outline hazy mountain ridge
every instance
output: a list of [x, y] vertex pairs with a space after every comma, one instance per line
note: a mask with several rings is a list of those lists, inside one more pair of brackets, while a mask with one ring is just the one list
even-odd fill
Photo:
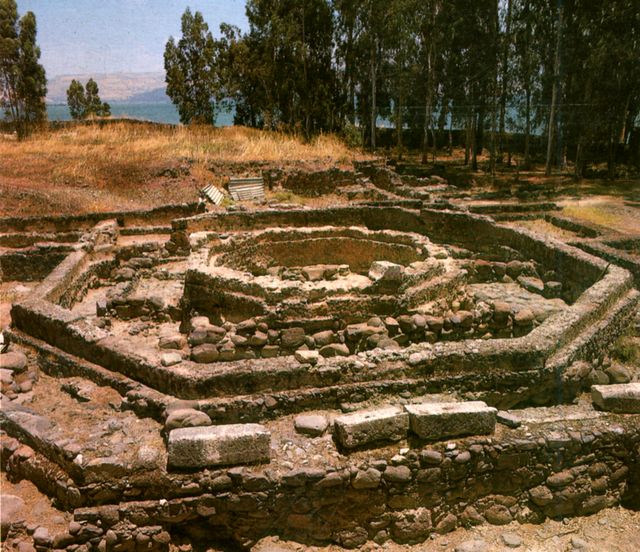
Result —
[[67, 103], [66, 92], [72, 80], [76, 79], [85, 84], [91, 77], [97, 82], [101, 99], [110, 102], [127, 102], [127, 101], [164, 103], [170, 101], [164, 92], [165, 88], [165, 74], [161, 72], [151, 72], [147, 73], [107, 73], [60, 75], [52, 78], [47, 82], [48, 92], [46, 99], [48, 103]]

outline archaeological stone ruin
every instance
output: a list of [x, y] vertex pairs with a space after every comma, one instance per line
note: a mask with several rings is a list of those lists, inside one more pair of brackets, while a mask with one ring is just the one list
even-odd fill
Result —
[[[0, 267], [5, 291], [11, 288], [10, 322], [2, 334], [8, 345], [2, 355], [1, 465], [9, 481], [29, 480], [72, 520], [57, 534], [14, 520], [2, 521], [2, 539], [27, 535], [37, 550], [168, 550], [171, 542], [195, 547], [213, 541], [244, 550], [270, 534], [305, 544], [358, 548], [369, 542], [421, 543], [434, 534], [482, 524], [530, 523], [589, 514], [617, 505], [640, 508], [640, 374], [610, 365], [606, 352], [617, 338], [640, 324], [640, 272], [639, 241], [561, 217], [552, 201], [500, 202], [471, 196], [438, 177], [403, 177], [383, 167], [364, 165], [353, 171], [285, 174], [265, 171], [265, 183], [303, 195], [335, 194], [345, 200], [329, 208], [272, 203], [242, 205], [199, 212], [197, 205], [178, 205], [147, 211], [0, 220]], [[570, 240], [544, 237], [513, 222], [538, 219], [574, 235]]]

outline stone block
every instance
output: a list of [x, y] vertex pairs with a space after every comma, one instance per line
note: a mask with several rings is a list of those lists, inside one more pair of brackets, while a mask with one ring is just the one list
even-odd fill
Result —
[[329, 424], [327, 417], [319, 414], [301, 414], [294, 419], [294, 426], [297, 432], [306, 435], [314, 437], [323, 435]]
[[606, 411], [622, 413], [640, 413], [640, 383], [628, 383], [624, 384], [604, 385], [592, 385], [591, 392], [593, 403], [601, 409]]
[[377, 409], [357, 412], [337, 417], [334, 422], [335, 434], [338, 443], [346, 448], [354, 448], [380, 441], [396, 441], [405, 437], [409, 426], [409, 415], [398, 407], [387, 407]]
[[168, 462], [170, 466], [181, 468], [201, 468], [209, 466], [243, 464], [270, 462], [270, 433], [264, 426], [257, 424], [232, 424], [230, 425], [179, 428], [172, 430], [169, 435], [168, 444]]
[[468, 402], [426, 403], [405, 405], [405, 410], [409, 414], [411, 431], [422, 438], [435, 440], [464, 435], [490, 434], [494, 431], [496, 420], [496, 409], [488, 406], [482, 401], [470, 401]]
[[368, 276], [373, 280], [380, 280], [392, 282], [401, 282], [404, 276], [404, 267], [401, 265], [387, 261], [375, 261], [371, 264]]

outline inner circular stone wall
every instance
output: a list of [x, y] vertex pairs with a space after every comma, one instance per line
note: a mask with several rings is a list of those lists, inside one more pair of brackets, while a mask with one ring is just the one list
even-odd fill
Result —
[[410, 234], [373, 232], [355, 228], [341, 229], [308, 229], [300, 231], [269, 231], [246, 235], [233, 236], [220, 246], [212, 248], [212, 253], [222, 251], [215, 264], [249, 272], [256, 276], [267, 274], [269, 268], [277, 266], [286, 267], [302, 267], [321, 264], [338, 265], [348, 265], [351, 272], [362, 274], [368, 274], [372, 262], [382, 260], [406, 266], [427, 256], [426, 241]]

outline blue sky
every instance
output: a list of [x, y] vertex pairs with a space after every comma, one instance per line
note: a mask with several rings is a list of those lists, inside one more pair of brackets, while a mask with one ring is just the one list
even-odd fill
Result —
[[19, 15], [31, 10], [35, 13], [38, 27], [38, 42], [42, 52], [41, 60], [49, 78], [63, 74], [163, 71], [163, 53], [166, 42], [171, 35], [180, 36], [180, 17], [187, 6], [202, 13], [215, 37], [222, 21], [247, 29], [244, 0], [17, 0]]

